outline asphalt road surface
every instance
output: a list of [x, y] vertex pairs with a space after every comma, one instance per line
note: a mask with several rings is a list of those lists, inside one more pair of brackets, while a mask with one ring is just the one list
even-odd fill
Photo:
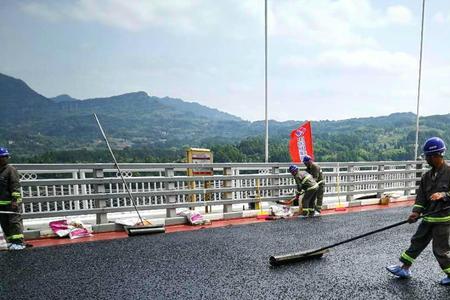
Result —
[[385, 270], [385, 266], [396, 263], [401, 252], [408, 247], [409, 241], [417, 226], [408, 224], [333, 248], [324, 258], [278, 267], [271, 267], [268, 262], [269, 256], [321, 247], [403, 220], [408, 216], [410, 208], [400, 208], [320, 217], [312, 219], [293, 219], [184, 232], [133, 237], [124, 239], [32, 249], [19, 252], [0, 252], [0, 299], [7, 299], [310, 299], [450, 299], [450, 287], [440, 286], [438, 282], [444, 276], [428, 247], [417, 260], [412, 270], [413, 278], [406, 280], [396, 279]]

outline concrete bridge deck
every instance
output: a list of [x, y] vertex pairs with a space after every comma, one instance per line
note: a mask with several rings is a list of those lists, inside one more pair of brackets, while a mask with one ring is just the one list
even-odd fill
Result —
[[402, 220], [408, 215], [410, 207], [395, 208], [336, 215], [327, 215], [312, 219], [291, 219], [156, 235], [47, 247], [39, 247], [20, 252], [0, 252], [0, 299], [7, 299], [450, 299], [450, 288], [439, 286], [438, 281], [443, 275], [429, 248], [425, 250], [414, 266], [412, 280], [397, 280], [385, 271], [385, 266], [397, 262], [397, 258], [407, 245], [417, 225], [405, 225], [335, 248], [323, 259], [274, 268], [269, 266], [268, 260], [269, 256], [324, 246]]

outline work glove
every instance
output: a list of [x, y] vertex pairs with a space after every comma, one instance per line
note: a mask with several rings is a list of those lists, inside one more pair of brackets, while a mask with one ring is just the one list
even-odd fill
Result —
[[296, 193], [295, 200], [299, 200], [299, 197], [304, 194], [304, 191], [303, 190], [300, 192], [297, 191]]
[[412, 212], [408, 218], [408, 223], [412, 224], [410, 223], [414, 223], [417, 222], [418, 218], [421, 215], [417, 212]]
[[430, 196], [430, 200], [433, 201], [437, 201], [442, 199], [445, 198], [446, 194], [443, 192], [436, 192], [438, 193], [434, 193]]
[[14, 202], [11, 202], [11, 208], [13, 212], [18, 212], [19, 205], [16, 201], [12, 201]]
[[292, 205], [292, 204], [294, 200], [294, 198], [293, 198], [289, 200], [279, 200], [275, 202], [278, 204], [282, 204], [280, 205], [288, 206]]

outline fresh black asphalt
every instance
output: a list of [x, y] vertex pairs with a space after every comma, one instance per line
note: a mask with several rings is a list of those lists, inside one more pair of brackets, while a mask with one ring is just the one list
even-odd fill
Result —
[[408, 224], [350, 243], [336, 247], [323, 258], [285, 266], [271, 267], [268, 262], [269, 256], [320, 247], [403, 220], [409, 213], [409, 207], [339, 215], [333, 215], [312, 219], [293, 219], [184, 232], [132, 237], [124, 239], [32, 249], [19, 252], [0, 252], [0, 299], [310, 299], [450, 299], [450, 287], [444, 287], [437, 284], [443, 275], [429, 247], [422, 253], [413, 268], [413, 278], [409, 280], [396, 279], [385, 271], [385, 266], [397, 263], [399, 254], [408, 246], [409, 241], [417, 226]]

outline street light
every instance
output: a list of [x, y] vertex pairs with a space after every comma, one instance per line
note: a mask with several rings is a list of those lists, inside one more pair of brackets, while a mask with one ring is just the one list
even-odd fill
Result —
[[416, 128], [415, 145], [414, 160], [417, 160], [418, 148], [419, 125], [419, 105], [420, 101], [421, 79], [422, 63], [423, 43], [424, 22], [425, 0], [423, 0], [422, 7], [422, 13], [421, 30], [420, 51], [419, 60], [419, 64], [418, 85], [417, 100], [416, 121]]
[[267, 73], [267, 54], [268, 50], [267, 43], [267, 0], [265, 0], [265, 162], [267, 163], [269, 159], [268, 137], [269, 132], [268, 131], [268, 97], [267, 92], [268, 88]]

